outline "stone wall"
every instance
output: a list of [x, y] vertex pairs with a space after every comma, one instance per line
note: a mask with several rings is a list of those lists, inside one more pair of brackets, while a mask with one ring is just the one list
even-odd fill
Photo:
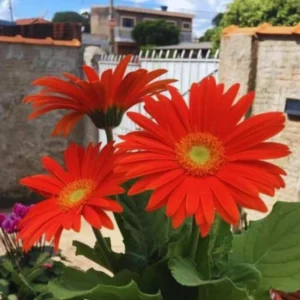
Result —
[[71, 139], [81, 144], [84, 138], [84, 126], [83, 122], [77, 126], [75, 130], [68, 139], [59, 137], [51, 137], [50, 135], [55, 123], [63, 114], [63, 112], [53, 112], [28, 122], [27, 117], [31, 111], [31, 107], [20, 102], [24, 96], [37, 91], [37, 88], [30, 85], [33, 80], [39, 77], [49, 75], [59, 76], [64, 72], [68, 72], [79, 75], [82, 59], [81, 48], [76, 47], [56, 46], [42, 46], [26, 44], [0, 43], [0, 135], [0, 156], [1, 160], [0, 183], [0, 208], [7, 207], [12, 201], [18, 201], [27, 202], [33, 200], [34, 195], [18, 184], [19, 179], [25, 176], [41, 172], [40, 159], [43, 155], [50, 155], [61, 160], [61, 154]]
[[225, 83], [227, 87], [235, 83], [239, 82], [241, 85], [239, 95], [243, 95], [249, 91], [249, 79], [252, 71], [254, 67], [252, 63], [253, 51], [253, 37], [246, 35], [240, 35], [233, 38], [225, 36], [221, 42], [220, 62], [219, 75], [219, 81]]
[[[249, 35], [229, 35], [223, 37], [221, 51], [220, 74], [220, 80], [224, 82], [227, 86], [235, 82], [240, 82], [242, 86], [242, 94], [251, 90], [255, 90], [256, 94], [255, 102], [252, 108], [252, 114], [257, 114], [269, 111], [284, 111], [286, 98], [295, 98], [300, 99], [300, 37], [296, 35], [260, 35], [256, 37]], [[288, 174], [285, 180], [286, 184], [286, 188], [278, 191], [274, 198], [265, 197], [267, 205], [271, 208], [274, 203], [278, 200], [293, 201], [299, 201], [300, 175], [300, 120], [291, 120], [287, 119], [285, 130], [273, 139], [289, 145], [293, 153], [288, 157], [280, 160], [276, 160], [276, 163], [285, 169]], [[249, 215], [252, 220], [262, 216], [251, 211]]]

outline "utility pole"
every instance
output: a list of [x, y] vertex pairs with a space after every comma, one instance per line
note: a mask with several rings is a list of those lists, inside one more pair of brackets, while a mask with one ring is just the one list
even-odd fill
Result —
[[9, 0], [9, 8], [11, 21], [13, 21], [13, 13], [12, 4], [11, 0]]
[[110, 32], [110, 53], [113, 54], [114, 54], [115, 50], [115, 38], [114, 34], [115, 34], [114, 30], [115, 26], [114, 11], [114, 0], [110, 0], [109, 18]]

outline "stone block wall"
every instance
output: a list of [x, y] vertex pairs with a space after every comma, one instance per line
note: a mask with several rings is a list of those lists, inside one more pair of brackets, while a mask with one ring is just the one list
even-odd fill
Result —
[[84, 126], [83, 122], [77, 126], [75, 130], [68, 139], [60, 137], [51, 137], [50, 135], [55, 123], [63, 114], [63, 112], [53, 112], [28, 122], [27, 118], [31, 111], [30, 105], [26, 105], [21, 102], [22, 98], [28, 94], [36, 92], [38, 88], [30, 85], [31, 82], [37, 78], [48, 75], [60, 76], [64, 72], [69, 72], [79, 76], [80, 68], [82, 64], [82, 53], [80, 47], [55, 46], [50, 46], [27, 44], [7, 43], [1, 42], [0, 47], [0, 156], [1, 161], [0, 180], [0, 208], [6, 207], [15, 201], [21, 201], [27, 203], [33, 200], [33, 194], [18, 184], [19, 179], [25, 176], [34, 174], [41, 171], [40, 158], [44, 155], [50, 155], [60, 160], [62, 157], [62, 153], [71, 139], [81, 144], [84, 139]]
[[[250, 35], [225, 35], [222, 40], [220, 68], [220, 80], [228, 86], [235, 82], [241, 82], [241, 90], [240, 94], [244, 94], [249, 91], [255, 90], [256, 96], [254, 104], [250, 114], [257, 114], [269, 111], [284, 111], [286, 98], [295, 98], [300, 99], [300, 39], [299, 35], [260, 35], [256, 36]], [[300, 201], [300, 120], [289, 120], [287, 117], [286, 129], [272, 140], [279, 141], [286, 144], [291, 148], [292, 154], [288, 157], [280, 160], [276, 160], [276, 163], [285, 169], [288, 174], [285, 178], [286, 188], [279, 190], [273, 198], [268, 197], [264, 197], [270, 209], [277, 200], [288, 201]], [[252, 211], [248, 211], [249, 219], [259, 219], [262, 215]]]

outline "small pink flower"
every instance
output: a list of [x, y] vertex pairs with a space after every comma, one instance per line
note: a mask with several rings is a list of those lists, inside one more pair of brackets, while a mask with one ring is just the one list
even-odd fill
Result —
[[52, 264], [48, 263], [45, 263], [43, 266], [47, 269], [52, 269]]

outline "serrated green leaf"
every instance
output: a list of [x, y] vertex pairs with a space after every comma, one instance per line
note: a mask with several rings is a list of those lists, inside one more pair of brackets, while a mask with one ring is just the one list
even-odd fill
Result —
[[281, 290], [288, 292], [292, 292], [300, 289], [300, 223], [299, 219], [300, 213], [300, 203], [295, 203], [279, 202], [274, 205], [272, 212], [265, 218], [259, 221], [251, 222], [250, 227], [247, 231], [240, 235], [235, 236], [233, 244], [233, 250], [230, 256], [230, 260], [232, 264], [246, 263], [252, 265], [261, 272], [262, 276], [259, 292], [263, 297], [267, 295], [270, 288]]

